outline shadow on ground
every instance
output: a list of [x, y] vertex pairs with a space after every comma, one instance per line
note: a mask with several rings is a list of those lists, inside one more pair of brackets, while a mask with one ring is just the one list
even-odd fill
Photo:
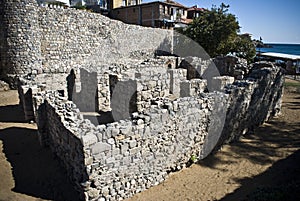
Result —
[[20, 105], [9, 105], [7, 106], [1, 106], [0, 109], [0, 122], [11, 122], [20, 123], [24, 123], [26, 122], [24, 118], [24, 113]]
[[[262, 126], [256, 129], [253, 133], [243, 136], [240, 142], [233, 143], [221, 152], [227, 156], [225, 160], [221, 160], [215, 155], [211, 155], [207, 158], [199, 162], [199, 165], [211, 168], [218, 169], [218, 165], [233, 163], [237, 163], [242, 159], [246, 159], [254, 164], [265, 165], [273, 165], [262, 173], [256, 176], [241, 179], [233, 178], [232, 179], [241, 186], [232, 193], [228, 194], [220, 200], [225, 201], [291, 201], [300, 200], [300, 171], [299, 167], [300, 163], [300, 123], [298, 122], [300, 106], [300, 102], [297, 101], [300, 97], [296, 96], [288, 99], [283, 106], [284, 113], [282, 118], [274, 118]], [[272, 164], [272, 158], [284, 158]], [[226, 171], [226, 169], [220, 169], [220, 171]], [[280, 150], [290, 150], [281, 152]]]
[[[246, 135], [240, 142], [235, 142], [230, 144], [230, 148], [226, 151], [222, 151], [222, 154], [226, 155], [233, 158], [238, 157], [248, 159], [253, 163], [265, 165], [271, 162], [270, 157], [276, 157], [274, 149], [283, 147], [290, 148], [300, 148], [300, 123], [288, 123], [281, 121], [273, 120], [259, 128], [251, 134]], [[227, 161], [229, 160], [224, 161], [220, 160], [216, 155], [213, 154], [198, 163], [200, 164], [198, 165], [214, 168], [219, 164], [232, 163], [237, 160]]]
[[245, 201], [291, 201], [300, 200], [300, 191], [299, 193], [300, 185], [300, 171], [299, 167], [300, 161], [300, 149], [293, 154], [286, 158], [277, 162], [265, 172], [253, 178], [246, 178], [238, 181], [242, 186], [236, 190], [232, 193], [225, 196], [221, 201], [233, 201], [231, 200], [240, 201], [238, 200]]
[[[3, 151], [8, 161], [12, 167], [12, 172], [15, 183], [15, 187], [11, 190], [15, 192], [49, 200], [61, 200], [68, 201], [78, 200], [79, 196], [77, 192], [74, 190], [73, 186], [69, 181], [63, 169], [60, 165], [58, 161], [53, 155], [50, 149], [41, 147], [39, 143], [37, 133], [35, 129], [13, 127], [0, 130], [0, 139], [3, 143]], [[0, 108], [0, 120], [6, 122], [23, 122], [22, 116], [17, 116], [20, 114], [19, 107], [13, 106], [4, 106]]]

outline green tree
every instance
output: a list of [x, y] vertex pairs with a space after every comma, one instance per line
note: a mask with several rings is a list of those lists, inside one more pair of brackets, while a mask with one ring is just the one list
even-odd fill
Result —
[[252, 40], [250, 35], [248, 34], [241, 34], [243, 35], [238, 35], [236, 38], [235, 42], [234, 46], [235, 44], [234, 52], [236, 52], [237, 56], [241, 57], [242, 58], [247, 59], [248, 62], [251, 62], [255, 56], [256, 54], [256, 50], [254, 42]]
[[219, 7], [213, 6], [211, 10], [207, 10], [201, 13], [199, 17], [194, 19], [192, 23], [185, 29], [180, 30], [179, 32], [187, 36], [195, 41], [201, 45], [212, 58], [219, 55], [224, 55], [242, 50], [244, 52], [240, 56], [246, 55], [247, 59], [251, 55], [247, 51], [248, 46], [251, 53], [254, 49], [255, 52], [255, 47], [250, 45], [249, 43], [254, 44], [246, 38], [242, 37], [238, 35], [240, 27], [236, 17], [232, 14], [228, 12], [229, 5], [222, 3]]

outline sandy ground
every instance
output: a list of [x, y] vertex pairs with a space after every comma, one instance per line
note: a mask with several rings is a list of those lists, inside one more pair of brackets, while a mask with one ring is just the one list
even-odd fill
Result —
[[[299, 167], [300, 161], [300, 94], [285, 91], [282, 115], [268, 122], [251, 134], [245, 136], [238, 142], [223, 146], [222, 150], [200, 162], [179, 172], [171, 174], [167, 180], [161, 184], [136, 195], [127, 201], [143, 200], [147, 201], [191, 200], [207, 201], [220, 200], [294, 200], [300, 200], [300, 171]], [[67, 179], [59, 164], [48, 149], [40, 147], [36, 133], [36, 125], [24, 122], [18, 102], [16, 91], [0, 92], [0, 201], [23, 200], [27, 201], [38, 200], [76, 200], [77, 195]]]
[[5, 92], [0, 92], [0, 201], [26, 201], [49, 200], [78, 200], [78, 195], [68, 180], [65, 173], [49, 149], [42, 148], [39, 143], [35, 124], [30, 124], [24, 121], [24, 115], [18, 103], [18, 98], [17, 91], [7, 91]]

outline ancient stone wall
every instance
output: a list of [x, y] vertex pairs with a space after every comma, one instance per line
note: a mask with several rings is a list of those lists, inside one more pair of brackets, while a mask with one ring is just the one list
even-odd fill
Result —
[[113, 63], [125, 59], [143, 59], [152, 55], [159, 48], [171, 53], [171, 44], [172, 32], [167, 30], [147, 28], [133, 25], [128, 25], [118, 21], [110, 19], [101, 15], [84, 11], [72, 9], [38, 7], [35, 0], [19, 0], [15, 1], [11, 0], [5, 0], [1, 2], [1, 12], [0, 16], [1, 20], [0, 33], [1, 67], [1, 77], [11, 74], [32, 74], [34, 75], [42, 73], [68, 73], [71, 69], [91, 65], [93, 62], [96, 66], [100, 63]]
[[[49, 146], [61, 161], [80, 194], [82, 199], [91, 200], [117, 200], [127, 198], [164, 180], [170, 171], [181, 169], [192, 159], [202, 159], [225, 143], [238, 139], [242, 135], [253, 129], [280, 111], [283, 79], [282, 70], [271, 65], [256, 65], [246, 80], [236, 81], [232, 84], [233, 77], [215, 77], [220, 75], [211, 60], [192, 57], [183, 59], [176, 57], [154, 57], [155, 52], [172, 53], [172, 32], [166, 30], [146, 28], [138, 26], [124, 24], [93, 13], [70, 9], [37, 7], [35, 0], [5, 0], [0, 2], [0, 28], [1, 78], [10, 74], [18, 74], [20, 99], [24, 109], [27, 120], [36, 120], [38, 127], [38, 133], [41, 144]], [[237, 69], [243, 71], [241, 78], [249, 73], [247, 66], [240, 63]], [[226, 60], [220, 60], [220, 67], [226, 66]], [[224, 73], [232, 76], [232, 71], [224, 69]]]
[[226, 93], [230, 94], [229, 99], [229, 105], [226, 116], [226, 121], [219, 144], [224, 144], [224, 143], [239, 139], [240, 136], [256, 128], [270, 118], [279, 114], [281, 110], [281, 99], [283, 91], [284, 73], [280, 68], [272, 66], [274, 67], [268, 68], [254, 69], [250, 74], [247, 80], [237, 81], [231, 85], [227, 85], [225, 88]]
[[36, 71], [41, 65], [41, 48], [40, 34], [39, 28], [37, 6], [36, 1], [32, 0], [4, 0], [0, 2], [2, 11], [0, 15], [1, 15], [0, 36], [0, 52], [1, 60], [0, 67], [1, 71], [0, 77], [4, 77], [8, 74], [18, 74], [37, 73]]
[[53, 71], [62, 71], [66, 72], [68, 69], [84, 65], [88, 65], [93, 62], [104, 63], [114, 62], [126, 58], [145, 58], [146, 56], [153, 55], [155, 50], [163, 43], [169, 41], [172, 34], [165, 30], [155, 29], [151, 29], [143, 27], [125, 24], [121, 22], [113, 20], [98, 14], [70, 9], [59, 9], [39, 8], [39, 14], [40, 30], [42, 34], [41, 43], [41, 49], [43, 56], [43, 68]]
[[[45, 92], [37, 93], [34, 99], [40, 138], [42, 143], [50, 146], [62, 161], [72, 179], [77, 185], [82, 187], [81, 193], [89, 200], [104, 198], [108, 200], [115, 200], [127, 198], [154, 185], [156, 185], [165, 179], [170, 171], [181, 169], [193, 158], [204, 158], [223, 144], [237, 139], [242, 135], [261, 124], [266, 120], [280, 111], [280, 102], [282, 93], [283, 75], [279, 68], [274, 67], [253, 70], [248, 80], [238, 81], [225, 87], [225, 92], [203, 93], [206, 85], [205, 80], [195, 79], [182, 81], [182, 83], [189, 83], [190, 91], [194, 91], [181, 98], [170, 99], [163, 96], [159, 98], [153, 97], [151, 91], [147, 92], [150, 97], [145, 99], [137, 99], [136, 103], [143, 102], [150, 105], [142, 110], [130, 114], [130, 118], [118, 119], [114, 122], [108, 123], [93, 124], [82, 115], [76, 105], [54, 92]], [[131, 94], [130, 89], [144, 91], [137, 85], [140, 80], [139, 74], [137, 80], [128, 80], [134, 84], [128, 84], [125, 80], [121, 81], [121, 90]], [[116, 101], [120, 100], [127, 94], [121, 93], [122, 97], [118, 97]], [[81, 162], [74, 161], [74, 157], [79, 158]], [[128, 100], [123, 106], [130, 105]], [[157, 71], [155, 78], [160, 77]]]
[[[202, 98], [196, 98], [190, 97], [179, 99], [175, 101], [164, 100], [160, 100], [153, 104], [150, 110], [143, 114], [136, 113], [133, 120], [125, 120], [108, 124], [104, 124], [96, 126], [83, 118], [74, 104], [52, 93], [47, 93], [40, 96], [36, 96], [39, 131], [45, 131], [41, 135], [45, 144], [49, 145], [62, 161], [73, 180], [79, 184], [84, 183], [86, 195], [90, 199], [101, 197], [113, 200], [129, 197], [164, 180], [168, 173], [173, 170], [180, 169], [187, 163], [192, 155], [199, 155], [206, 136], [209, 125], [209, 119], [212, 102], [215, 100], [207, 95]], [[82, 175], [86, 171], [90, 178], [88, 179]]]
[[[88, 179], [88, 176], [85, 165], [85, 156], [83, 150], [83, 144], [74, 131], [74, 127], [71, 131], [70, 127], [75, 126], [73, 116], [76, 112], [78, 114], [79, 110], [74, 103], [65, 99], [63, 100], [57, 92], [50, 93], [45, 96], [47, 97], [42, 97], [46, 94], [40, 94], [41, 96], [36, 96], [35, 100], [36, 110], [36, 115], [40, 118], [37, 118], [38, 127], [38, 131], [40, 142], [45, 146], [49, 146], [54, 154], [59, 157], [60, 161], [67, 171], [66, 171], [69, 177], [74, 184], [76, 189], [81, 193], [81, 197], [77, 199], [84, 200], [84, 195], [80, 183]], [[56, 104], [59, 102], [61, 104]]]

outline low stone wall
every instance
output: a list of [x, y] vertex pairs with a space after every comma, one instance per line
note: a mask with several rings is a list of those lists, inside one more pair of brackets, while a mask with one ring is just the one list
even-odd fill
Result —
[[[42, 96], [36, 96], [37, 116], [39, 128], [39, 134], [43, 143], [51, 147], [53, 151], [62, 161], [72, 179], [77, 185], [82, 184], [87, 197], [91, 199], [102, 197], [113, 200], [129, 197], [136, 193], [162, 182], [170, 171], [180, 169], [190, 160], [191, 156], [197, 156], [200, 152], [207, 134], [212, 103], [214, 99], [210, 96], [199, 98], [190, 97], [177, 99], [176, 101], [162, 100], [156, 102], [147, 113], [143, 114], [136, 113], [133, 120], [125, 120], [104, 125], [95, 126], [90, 122], [82, 117], [74, 104], [53, 93], [47, 93]], [[84, 175], [85, 171], [89, 176], [88, 178]]]
[[226, 122], [219, 143], [219, 145], [235, 140], [239, 139], [239, 137], [256, 128], [261, 125], [271, 117], [280, 114], [281, 108], [281, 98], [283, 94], [284, 72], [281, 68], [276, 67], [273, 66], [268, 68], [254, 69], [246, 80], [242, 81], [237, 81], [231, 85], [227, 85], [225, 90], [229, 95], [229, 102], [230, 104], [226, 116]]
[[[280, 110], [280, 104], [282, 92], [283, 76], [282, 71], [278, 68], [274, 67], [253, 70], [248, 80], [239, 81], [225, 87], [225, 92], [203, 93], [202, 89], [206, 87], [204, 80], [193, 79], [185, 82], [190, 83], [189, 87], [195, 91], [189, 94], [189, 97], [176, 98], [172, 100], [163, 97], [157, 98], [150, 97], [143, 101], [151, 103], [148, 108], [131, 114], [131, 119], [123, 119], [110, 123], [95, 125], [83, 117], [76, 105], [54, 92], [47, 92], [37, 93], [34, 97], [40, 139], [43, 144], [50, 146], [63, 163], [71, 178], [75, 183], [77, 188], [86, 199], [91, 200], [97, 199], [116, 200], [127, 198], [161, 182], [165, 179], [170, 171], [178, 170], [185, 166], [191, 159], [201, 159], [210, 154], [212, 150], [216, 150], [223, 144], [237, 139], [242, 135], [261, 124], [270, 117], [277, 114]], [[124, 81], [123, 90], [131, 86]], [[135, 85], [134, 89], [138, 89], [137, 80], [133, 81]]]
[[214, 57], [213, 61], [218, 69], [221, 75], [233, 76], [236, 80], [237, 79], [241, 80], [248, 76], [250, 69], [251, 69], [249, 65], [247, 65], [247, 60], [234, 56], [219, 56], [215, 58]]
[[[84, 194], [82, 188], [83, 188], [80, 184], [88, 179], [88, 175], [86, 170], [85, 161], [85, 157], [83, 149], [83, 145], [80, 139], [80, 135], [74, 132], [77, 128], [72, 126], [76, 126], [73, 121], [73, 115], [75, 114], [79, 115], [79, 109], [77, 109], [75, 104], [72, 102], [62, 98], [59, 93], [55, 92], [50, 92], [47, 94], [43, 93], [39, 93], [34, 99], [34, 103], [36, 110], [36, 116], [38, 128], [38, 133], [41, 144], [45, 146], [49, 146], [54, 154], [60, 159], [60, 161], [65, 168], [68, 175], [70, 179], [74, 184], [76, 189], [80, 192], [80, 200], [84, 200]], [[69, 127], [73, 127], [72, 129]]]

